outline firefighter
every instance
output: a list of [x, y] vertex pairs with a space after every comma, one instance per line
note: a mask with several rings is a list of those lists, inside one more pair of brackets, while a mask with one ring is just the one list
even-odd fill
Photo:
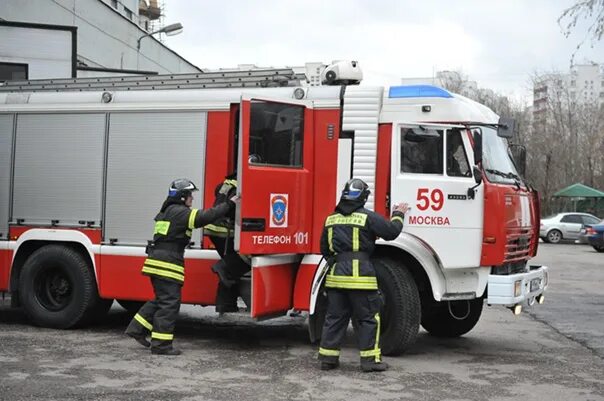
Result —
[[381, 361], [381, 353], [379, 345], [380, 327], [380, 318], [379, 313], [382, 303], [378, 288], [375, 270], [370, 259], [375, 247], [375, 240], [380, 237], [386, 240], [393, 240], [399, 235], [403, 227], [404, 214], [410, 209], [407, 204], [394, 205], [390, 221], [364, 207], [370, 192], [366, 183], [359, 179], [353, 178], [346, 183], [339, 202], [333, 214], [327, 217], [321, 237], [321, 252], [327, 261], [329, 268], [325, 284], [327, 291], [327, 311], [319, 351], [322, 370], [330, 370], [339, 367], [340, 344], [344, 338], [351, 316], [357, 324], [357, 333], [360, 352], [361, 369], [365, 372], [388, 370], [388, 365]]
[[[234, 248], [234, 227], [235, 211], [233, 208], [228, 214], [215, 222], [204, 226], [204, 235], [208, 235], [221, 258], [216, 264], [212, 266], [212, 271], [216, 273], [219, 277], [219, 281], [215, 304], [216, 311], [221, 315], [228, 312], [238, 312], [237, 299], [239, 295], [238, 284], [241, 277], [250, 270], [250, 264], [247, 258], [237, 253]], [[236, 194], [237, 188], [236, 172], [225, 177], [224, 181], [217, 186], [215, 190], [215, 199], [214, 206], [222, 204]]]
[[[205, 211], [191, 208], [193, 199], [192, 193], [198, 190], [194, 183], [187, 179], [177, 179], [171, 183], [168, 195], [155, 219], [154, 237], [147, 248], [148, 256], [143, 265], [142, 273], [149, 276], [154, 290], [155, 299], [144, 304], [126, 329], [126, 334], [145, 347], [151, 347], [152, 354], [171, 355], [179, 355], [181, 351], [173, 347], [173, 332], [180, 307], [181, 291], [185, 276], [184, 263], [184, 250], [191, 240], [192, 230], [213, 222], [228, 214], [235, 206], [236, 197], [232, 197], [226, 202]], [[151, 333], [151, 343], [146, 337]]]

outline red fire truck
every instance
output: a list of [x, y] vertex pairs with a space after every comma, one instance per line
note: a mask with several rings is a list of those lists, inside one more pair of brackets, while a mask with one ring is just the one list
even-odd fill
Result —
[[[345, 181], [354, 176], [366, 180], [372, 191], [367, 207], [387, 216], [392, 203], [407, 202], [411, 205], [402, 234], [393, 242], [380, 241], [373, 257], [385, 303], [383, 312], [382, 351], [390, 355], [402, 353], [415, 339], [421, 324], [432, 335], [454, 337], [469, 332], [479, 320], [484, 303], [509, 307], [519, 314], [523, 305], [542, 302], [547, 283], [547, 267], [527, 264], [538, 250], [539, 208], [538, 195], [519, 175], [507, 143], [512, 127], [483, 105], [437, 87], [424, 85], [380, 87], [361, 86], [359, 64], [342, 62], [323, 71], [324, 85], [308, 87], [305, 76], [288, 69], [232, 71], [187, 75], [11, 82], [0, 87], [0, 292], [9, 292], [13, 305], [21, 305], [34, 324], [63, 329], [81, 325], [105, 313], [114, 299], [127, 307], [153, 296], [149, 280], [140, 273], [147, 243], [153, 231], [153, 219], [166, 194], [166, 187], [174, 178], [188, 177], [202, 188], [193, 207], [204, 208], [212, 205], [214, 188], [229, 173], [236, 170], [241, 200], [237, 208], [236, 249], [251, 258], [252, 270], [240, 288], [252, 319], [264, 319], [293, 311], [308, 312], [311, 340], [319, 338], [325, 307], [323, 286], [325, 263], [320, 256], [319, 240], [325, 217], [332, 212]], [[219, 257], [199, 231], [186, 251], [186, 278], [183, 289], [183, 303], [213, 305], [218, 279], [209, 269]]]

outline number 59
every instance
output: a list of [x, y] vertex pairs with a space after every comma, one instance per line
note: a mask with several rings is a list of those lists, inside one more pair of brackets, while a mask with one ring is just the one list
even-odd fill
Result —
[[444, 205], [444, 196], [443, 192], [439, 189], [435, 189], [430, 192], [430, 188], [418, 188], [417, 197], [417, 201], [418, 201], [416, 205], [419, 210], [424, 211], [431, 207], [435, 211], [441, 210]]

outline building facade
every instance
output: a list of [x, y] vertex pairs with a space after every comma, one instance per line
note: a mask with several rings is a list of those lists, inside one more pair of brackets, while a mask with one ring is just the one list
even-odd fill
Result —
[[[29, 79], [141, 74], [195, 73], [202, 71], [155, 37], [147, 35], [158, 28], [161, 21], [162, 9], [156, 0], [3, 0], [0, 3], [0, 76], [12, 74], [13, 79], [25, 78]], [[75, 59], [69, 61], [75, 65], [75, 71], [69, 71], [69, 75], [64, 74], [65, 68], [61, 69], [61, 77], [50, 64], [45, 66], [39, 62], [47, 57], [39, 52], [55, 45], [60, 51], [63, 63], [67, 46], [69, 41], [69, 51]], [[53, 31], [72, 31], [75, 38], [55, 34], [50, 40], [48, 32]]]

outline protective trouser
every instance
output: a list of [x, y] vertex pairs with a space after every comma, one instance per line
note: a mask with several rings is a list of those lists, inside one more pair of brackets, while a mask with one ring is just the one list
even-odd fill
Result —
[[151, 349], [168, 349], [172, 348], [173, 334], [181, 303], [181, 285], [175, 282], [162, 279], [161, 278], [151, 277], [151, 281], [154, 289], [155, 299], [145, 303], [134, 317], [130, 323], [126, 330], [126, 334], [132, 334], [138, 336], [145, 336], [151, 333]]
[[380, 331], [380, 318], [379, 313], [382, 301], [377, 291], [365, 290], [353, 290], [327, 289], [327, 308], [326, 317], [323, 329], [319, 353], [320, 361], [334, 363], [338, 361], [340, 353], [340, 347], [345, 335], [351, 317], [356, 321], [357, 336], [360, 353], [361, 361], [381, 362], [381, 353], [379, 341]]
[[[250, 265], [243, 260], [234, 249], [234, 242], [233, 238], [224, 238], [212, 236], [210, 238], [216, 249], [221, 256], [222, 260], [216, 263], [222, 263], [229, 279], [237, 281], [245, 274], [250, 271]], [[216, 312], [228, 312], [237, 311], [237, 299], [239, 295], [238, 285], [227, 286], [223, 283], [219, 282], [216, 299]]]

